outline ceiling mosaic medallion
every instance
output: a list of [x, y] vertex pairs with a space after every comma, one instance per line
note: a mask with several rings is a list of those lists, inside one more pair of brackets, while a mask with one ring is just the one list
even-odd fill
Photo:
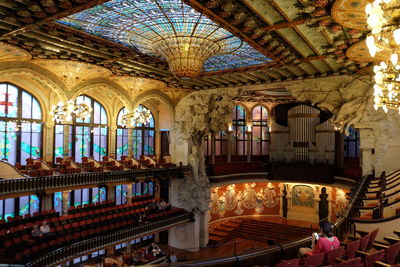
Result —
[[379, 52], [374, 56], [376, 57], [371, 57], [367, 46], [365, 40], [363, 40], [348, 48], [346, 52], [346, 56], [350, 59], [359, 62], [377, 62], [386, 61], [387, 58], [391, 56], [389, 51], [383, 51]]
[[367, 18], [365, 12], [365, 6], [370, 2], [366, 0], [337, 0], [333, 3], [331, 14], [333, 19], [338, 23], [348, 28], [360, 30], [367, 30], [367, 24], [366, 20]]
[[[58, 22], [83, 31], [136, 49], [147, 55], [155, 56], [166, 60], [169, 64], [170, 70], [179, 77], [182, 72], [190, 78], [196, 77], [200, 71], [214, 71], [245, 67], [272, 62], [269, 58], [259, 52], [194, 9], [178, 0], [112, 0], [102, 4], [65, 18]], [[191, 63], [193, 68], [192, 73], [187, 69], [183, 69]]]
[[110, 77], [112, 73], [109, 69], [101, 67], [96, 65], [80, 62], [65, 60], [54, 60], [38, 59], [31, 62], [40, 66], [52, 72], [61, 79], [68, 88], [71, 88], [81, 82], [97, 78], [105, 78]]
[[19, 61], [29, 61], [31, 58], [31, 54], [26, 51], [25, 50], [15, 46], [6, 43], [0, 42], [0, 62]]

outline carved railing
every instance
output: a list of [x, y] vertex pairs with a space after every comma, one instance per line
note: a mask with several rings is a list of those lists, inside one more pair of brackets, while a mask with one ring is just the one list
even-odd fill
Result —
[[24, 266], [31, 267], [54, 266], [81, 256], [112, 246], [154, 233], [162, 231], [188, 222], [193, 221], [194, 213], [185, 213], [185, 214], [172, 217], [161, 221], [145, 223], [141, 225], [118, 231], [72, 244], [48, 253], [47, 254], [37, 258]]
[[47, 176], [27, 178], [3, 179], [0, 180], [0, 195], [19, 193], [42, 191], [52, 189], [65, 188], [98, 184], [103, 184], [121, 182], [135, 181], [140, 179], [155, 178], [166, 178], [171, 177], [178, 178], [182, 178], [186, 172], [190, 172], [191, 170], [190, 166], [184, 166], [180, 167], [176, 167], [155, 169], [145, 169], [121, 171], [103, 172], [93, 172], [72, 174], [68, 174]]

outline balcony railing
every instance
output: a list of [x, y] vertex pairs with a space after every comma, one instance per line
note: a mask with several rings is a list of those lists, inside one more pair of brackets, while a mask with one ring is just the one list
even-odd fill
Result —
[[140, 179], [169, 177], [182, 178], [186, 172], [190, 172], [191, 170], [190, 166], [184, 166], [180, 167], [176, 167], [155, 169], [145, 169], [121, 171], [103, 172], [95, 172], [71, 174], [57, 175], [37, 177], [27, 178], [3, 179], [0, 180], [0, 195], [3, 195], [17, 193], [34, 192], [62, 188], [66, 188], [78, 186], [84, 186], [94, 184], [105, 184], [110, 183], [135, 181]]
[[81, 256], [112, 246], [154, 233], [162, 231], [179, 225], [192, 221], [194, 216], [193, 213], [187, 213], [175, 216], [161, 221], [145, 223], [145, 224], [133, 227], [108, 234], [78, 242], [51, 252], [35, 259], [24, 266], [31, 267], [54, 266]]

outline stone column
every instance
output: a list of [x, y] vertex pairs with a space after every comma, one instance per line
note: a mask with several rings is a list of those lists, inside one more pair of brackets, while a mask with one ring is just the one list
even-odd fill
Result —
[[110, 200], [115, 201], [115, 194], [116, 186], [108, 186], [106, 187], [107, 189], [107, 200]]
[[116, 133], [117, 127], [114, 125], [112, 125], [108, 127], [109, 144], [108, 147], [108, 156], [110, 156], [114, 158], [116, 158]]
[[231, 163], [232, 143], [231, 136], [232, 138], [232, 133], [233, 133], [232, 131], [228, 131], [227, 134], [227, 147], [228, 145], [227, 150], [227, 163]]
[[328, 196], [327, 200], [328, 202], [328, 221], [331, 221], [332, 215], [332, 204], [333, 200], [332, 195], [332, 188], [330, 188], [326, 187], [327, 192]]
[[132, 203], [132, 189], [133, 185], [134, 184], [131, 183], [127, 184], [127, 202], [128, 204]]
[[158, 160], [161, 159], [161, 131], [157, 130], [155, 132], [155, 153], [156, 157]]
[[128, 157], [133, 158], [133, 140], [132, 136], [133, 134], [133, 130], [132, 128], [128, 128]]
[[279, 193], [280, 201], [279, 205], [280, 203], [280, 209], [279, 216], [282, 217], [283, 217], [283, 208], [284, 196], [285, 198], [284, 192], [285, 184], [283, 183], [279, 183], [279, 189], [280, 187]]
[[246, 131], [247, 140], [246, 141], [246, 146], [247, 162], [251, 162], [251, 131]]
[[62, 194], [62, 213], [63, 215], [68, 213], [68, 209], [69, 193], [70, 192], [68, 189], [67, 191], [63, 191]]
[[52, 194], [50, 193], [43, 193], [41, 196], [41, 211], [45, 211], [53, 209], [52, 208]]
[[47, 122], [43, 128], [44, 132], [44, 140], [46, 140], [47, 141], [43, 143], [43, 155], [40, 157], [46, 162], [53, 162], [53, 149], [55, 140], [54, 139], [54, 124], [52, 120], [51, 122]]
[[68, 157], [70, 153], [70, 149], [69, 144], [71, 140], [70, 139], [70, 125], [64, 125], [63, 128], [64, 128], [63, 143], [63, 147], [64, 157]]
[[[216, 146], [215, 141], [215, 137], [214, 133], [211, 133], [211, 165], [214, 165], [215, 163], [215, 150]], [[200, 148], [198, 149], [202, 149], [204, 148]]]

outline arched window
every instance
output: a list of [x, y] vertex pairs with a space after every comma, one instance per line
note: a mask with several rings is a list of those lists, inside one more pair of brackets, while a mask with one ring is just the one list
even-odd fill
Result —
[[125, 107], [119, 111], [117, 119], [116, 141], [116, 159], [121, 159], [121, 156], [127, 156], [128, 154], [128, 129], [123, 126], [122, 123], [122, 118], [125, 113], [127, 113]]
[[40, 105], [37, 99], [25, 90], [8, 83], [0, 83], [0, 159], [6, 159], [9, 163], [13, 165], [19, 161], [23, 166], [28, 158], [39, 158], [42, 154], [42, 113]]
[[[149, 123], [143, 124], [141, 123], [135, 126], [133, 130], [133, 153], [135, 158], [140, 158], [141, 155], [154, 155], [155, 140], [154, 119], [153, 115], [151, 113], [151, 118]], [[144, 106], [140, 104], [137, 108], [137, 111], [140, 112], [144, 110], [149, 110]]]
[[347, 136], [345, 136], [344, 143], [344, 157], [347, 158], [359, 158], [359, 148], [360, 144], [359, 135], [358, 131], [353, 128], [354, 127], [349, 127], [349, 135]]
[[64, 131], [67, 126], [69, 128], [70, 138], [69, 137], [71, 150], [70, 154], [76, 162], [81, 162], [82, 157], [92, 157], [96, 160], [102, 160], [102, 156], [107, 155], [107, 145], [108, 136], [107, 115], [104, 107], [92, 98], [85, 95], [80, 95], [74, 102], [79, 103], [83, 102], [92, 107], [92, 115], [83, 119], [73, 118], [72, 126], [62, 125], [55, 125], [55, 156], [62, 156], [63, 154]]
[[252, 138], [251, 147], [252, 155], [267, 155], [268, 153], [269, 136], [268, 119], [268, 112], [266, 108], [260, 105], [255, 107], [252, 112]]
[[233, 134], [235, 141], [233, 145], [234, 146], [232, 152], [233, 155], [245, 155], [246, 153], [246, 111], [244, 107], [239, 105], [237, 105], [233, 108], [232, 112], [232, 116], [233, 122], [232, 126]]

